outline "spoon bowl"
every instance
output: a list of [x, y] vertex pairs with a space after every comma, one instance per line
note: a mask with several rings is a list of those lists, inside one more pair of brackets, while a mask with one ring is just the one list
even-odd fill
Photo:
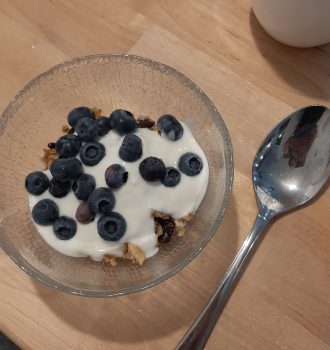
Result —
[[254, 186], [259, 206], [262, 211], [268, 210], [273, 215], [295, 208], [307, 202], [316, 195], [327, 180], [330, 173], [330, 110], [322, 106], [308, 106], [293, 113], [276, 126], [263, 142], [256, 155], [252, 169]]
[[255, 157], [252, 169], [252, 176], [259, 209], [254, 225], [221, 282], [205, 307], [177, 346], [175, 350], [202, 350], [235, 286], [239, 276], [251, 253], [253, 248], [264, 232], [266, 227], [272, 218], [279, 214], [298, 207], [312, 199], [319, 192], [330, 176], [330, 110], [325, 107], [316, 105], [303, 108], [293, 113], [276, 126], [269, 134], [261, 145]]

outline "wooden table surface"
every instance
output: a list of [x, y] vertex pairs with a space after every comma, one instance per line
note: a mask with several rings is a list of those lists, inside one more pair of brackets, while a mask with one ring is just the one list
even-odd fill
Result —
[[[104, 0], [0, 0], [0, 106], [1, 112], [16, 92], [35, 76], [63, 60], [82, 55], [112, 52], [132, 53], [152, 58], [177, 68], [199, 85], [218, 107], [228, 127], [233, 142], [235, 165], [235, 179], [230, 203], [219, 231], [204, 250], [188, 267], [166, 282], [142, 293], [111, 299], [90, 299], [62, 294], [34, 281], [20, 270], [4, 253], [0, 251], [0, 329], [24, 349], [130, 350], [149, 349], [172, 349], [210, 296], [247, 234], [257, 210], [251, 180], [251, 164], [256, 150], [266, 133], [279, 121], [293, 110], [312, 103], [320, 103], [330, 106], [330, 45], [311, 49], [297, 49], [284, 46], [271, 39], [262, 29], [251, 11], [249, 0], [188, 0], [184, 1], [170, 0], [159, 1], [137, 0], [114, 1]], [[312, 350], [330, 350], [330, 193], [328, 189], [318, 201], [273, 223], [230, 300], [207, 345], [207, 349], [246, 350], [275, 350], [279, 349]]]

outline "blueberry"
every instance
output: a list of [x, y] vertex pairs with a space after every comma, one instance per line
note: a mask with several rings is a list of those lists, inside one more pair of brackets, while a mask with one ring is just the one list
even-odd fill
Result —
[[75, 108], [69, 112], [67, 119], [70, 126], [74, 128], [79, 120], [86, 117], [93, 119], [95, 119], [95, 115], [94, 111], [87, 107], [77, 107], [79, 108]]
[[38, 171], [28, 174], [25, 180], [25, 187], [27, 191], [31, 194], [35, 195], [39, 195], [46, 191], [49, 185], [49, 179], [43, 172], [39, 171]]
[[129, 134], [124, 137], [121, 147], [120, 145], [119, 154], [120, 158], [124, 160], [124, 161], [133, 162], [140, 158], [142, 154], [142, 141], [139, 137], [134, 134]]
[[110, 119], [111, 127], [116, 130], [119, 134], [124, 134], [131, 133], [135, 131], [137, 127], [137, 122], [131, 112], [121, 109], [117, 109], [110, 114]]
[[165, 134], [169, 139], [173, 141], [177, 140], [181, 138], [183, 133], [183, 128], [181, 124], [174, 116], [167, 114], [165, 114], [159, 118], [157, 122], [157, 126], [161, 133], [165, 133]]
[[174, 187], [180, 182], [181, 176], [180, 172], [175, 168], [173, 167], [167, 167], [166, 169], [166, 173], [164, 178], [162, 181], [163, 184], [167, 187]]
[[117, 189], [121, 187], [123, 184], [127, 182], [128, 174], [128, 172], [126, 172], [125, 168], [118, 164], [113, 164], [106, 169], [105, 174], [105, 179], [106, 183], [109, 187], [113, 189]]
[[105, 136], [111, 129], [110, 119], [108, 117], [102, 116], [96, 119], [96, 123], [98, 128], [98, 135], [101, 136]]
[[82, 140], [86, 142], [93, 141], [97, 138], [99, 130], [98, 128], [95, 120], [88, 117], [86, 117], [81, 119], [76, 123], [75, 130], [77, 134]]
[[98, 220], [97, 225], [98, 232], [101, 237], [102, 238], [107, 241], [116, 241], [120, 240], [123, 236], [125, 232], [127, 227], [125, 219], [118, 213], [114, 212], [109, 213], [111, 214], [105, 215], [104, 215]]
[[88, 174], [82, 174], [73, 182], [72, 189], [75, 195], [79, 200], [84, 200], [85, 202], [88, 198], [90, 194], [95, 188], [96, 185], [94, 177]]
[[69, 134], [61, 137], [57, 140], [55, 147], [56, 151], [59, 155], [60, 156], [64, 158], [76, 156], [78, 153], [80, 149], [82, 143], [80, 138], [77, 136], [73, 134]]
[[78, 206], [75, 216], [78, 222], [83, 224], [87, 224], [93, 221], [95, 217], [95, 215], [89, 208], [88, 204], [85, 201]]
[[52, 179], [49, 184], [49, 191], [53, 196], [57, 198], [61, 198], [65, 196], [69, 193], [71, 185], [70, 181], [62, 182], [60, 182], [54, 179]]
[[184, 154], [180, 157], [178, 164], [178, 167], [180, 171], [189, 176], [194, 176], [198, 175], [201, 171], [203, 167], [203, 164], [201, 158], [195, 154], [189, 152]]
[[70, 180], [72, 180], [79, 176], [82, 172], [82, 165], [80, 161], [76, 158], [60, 158], [53, 161], [50, 167], [50, 171], [54, 179], [61, 182], [66, 182]]
[[109, 214], [114, 207], [115, 205], [115, 198], [111, 189], [109, 188], [100, 187], [100, 188], [95, 189], [90, 195], [88, 199], [88, 205], [92, 212], [96, 213], [105, 214]]
[[74, 219], [65, 216], [61, 216], [54, 222], [53, 227], [53, 231], [57, 237], [61, 240], [68, 240], [72, 238], [76, 233], [77, 229], [77, 225]]
[[49, 199], [42, 199], [33, 207], [32, 212], [32, 217], [35, 222], [40, 225], [48, 225], [53, 223], [59, 216], [59, 209], [56, 203], [53, 201]]
[[147, 157], [140, 163], [139, 167], [139, 171], [143, 179], [147, 181], [152, 181], [163, 180], [166, 174], [166, 168], [164, 163], [161, 159], [154, 157]]
[[102, 143], [96, 142], [89, 142], [84, 144], [81, 148], [79, 153], [81, 160], [84, 164], [89, 166], [93, 166], [99, 163], [105, 155], [105, 148]]

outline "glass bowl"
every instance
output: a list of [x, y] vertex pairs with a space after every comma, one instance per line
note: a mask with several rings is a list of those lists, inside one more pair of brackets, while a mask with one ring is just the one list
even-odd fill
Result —
[[[96, 297], [107, 297], [140, 291], [159, 283], [176, 273], [189, 263], [204, 247], [218, 228], [226, 208], [231, 190], [233, 174], [232, 147], [227, 129], [223, 120], [209, 98], [192, 81], [176, 70], [163, 64], [141, 57], [122, 54], [109, 54], [81, 57], [65, 62], [54, 67], [34, 79], [14, 97], [0, 118], [0, 245], [19, 267], [36, 279], [54, 288], [72, 294]], [[159, 253], [145, 262], [141, 268], [128, 261], [120, 261], [116, 267], [84, 258], [74, 258], [62, 255], [46, 244], [33, 226], [28, 210], [27, 194], [24, 188], [24, 180], [29, 171], [45, 169], [40, 157], [49, 142], [54, 142], [62, 133], [62, 125], [66, 124], [67, 113], [73, 108], [82, 105], [101, 108], [106, 115], [116, 108], [123, 108], [129, 110], [136, 116], [148, 116], [156, 118], [165, 113], [169, 113], [189, 122], [193, 133], [208, 158], [210, 173], [209, 183], [206, 195], [195, 216], [189, 224], [183, 237], [173, 237], [170, 243], [161, 245]]]

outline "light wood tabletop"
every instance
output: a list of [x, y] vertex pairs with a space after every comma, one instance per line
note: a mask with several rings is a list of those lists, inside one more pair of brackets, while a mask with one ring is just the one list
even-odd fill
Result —
[[[14, 94], [35, 76], [62, 61], [78, 56], [99, 53], [122, 52], [145, 56], [177, 68], [201, 87], [216, 105], [229, 129], [234, 149], [235, 177], [230, 203], [218, 232], [198, 257], [176, 276], [157, 286], [141, 293], [110, 299], [92, 299], [67, 295], [51, 289], [33, 280], [22, 271], [0, 250], [0, 329], [23, 349], [41, 350], [48, 349], [104, 350], [173, 349], [210, 296], [245, 238], [256, 214], [257, 210], [251, 179], [251, 164], [258, 146], [270, 129], [293, 110], [309, 104], [319, 103], [330, 107], [330, 45], [309, 49], [296, 49], [282, 45], [270, 38], [261, 28], [252, 12], [249, 0], [189, 0], [185, 1], [169, 0], [160, 1], [136, 0], [115, 1], [103, 0], [0, 0], [0, 108], [2, 112]], [[310, 205], [281, 218], [272, 224], [234, 292], [207, 345], [207, 349], [246, 350], [330, 350], [330, 189], [319, 198]]]

